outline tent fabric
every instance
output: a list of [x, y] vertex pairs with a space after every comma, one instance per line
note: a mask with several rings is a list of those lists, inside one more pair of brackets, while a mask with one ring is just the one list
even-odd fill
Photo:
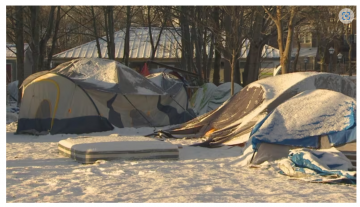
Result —
[[356, 171], [348, 171], [354, 167], [351, 162], [340, 152], [334, 148], [332, 148], [325, 150], [314, 150], [305, 148], [296, 149], [290, 150], [288, 159], [282, 160], [279, 165], [281, 170], [280, 173], [286, 175], [307, 181], [314, 182], [325, 182], [329, 183], [338, 182], [343, 182], [344, 180], [348, 183], [352, 184], [356, 184]]
[[[112, 130], [113, 126], [120, 127], [157, 127], [186, 122], [194, 117], [187, 110], [187, 97], [186, 92], [179, 90], [169, 90], [165, 91], [154, 83], [135, 71], [115, 61], [100, 59], [79, 59], [62, 64], [50, 71], [31, 75], [24, 82], [28, 84], [23, 85], [24, 95], [20, 110], [19, 121], [17, 133], [23, 133], [42, 134], [48, 132], [52, 134], [65, 133], [85, 133]], [[34, 116], [39, 108], [44, 111], [51, 109], [46, 118]], [[44, 100], [48, 100], [49, 104], [42, 104]]]
[[164, 95], [165, 93], [163, 90], [134, 70], [122, 64], [112, 60], [96, 58], [86, 58], [82, 59], [78, 59], [61, 64], [50, 72], [61, 74], [71, 78], [77, 84], [82, 86], [85, 88], [90, 88], [117, 93], [126, 94], [156, 95]]
[[[201, 86], [193, 95], [190, 100], [191, 107], [195, 112], [198, 115], [202, 115], [216, 109], [229, 99], [231, 96], [231, 84], [232, 83], [228, 82], [222, 84], [218, 86], [212, 83], [206, 83]], [[242, 88], [241, 86], [235, 83], [234, 84], [234, 94], [238, 93]]]
[[[199, 144], [199, 146], [214, 147], [218, 146], [230, 141], [236, 140], [238, 141], [231, 144], [238, 144], [247, 142], [250, 138], [242, 135], [250, 132], [256, 123], [262, 120], [266, 114], [271, 112], [278, 106], [294, 96], [306, 90], [321, 89], [325, 89], [339, 92], [350, 97], [356, 98], [356, 88], [354, 83], [349, 80], [338, 75], [329, 73], [307, 72], [298, 72], [265, 78], [252, 83], [247, 86], [231, 98], [224, 104], [217, 109], [209, 112], [183, 124], [170, 128], [166, 132], [178, 137], [205, 137], [208, 139], [204, 142]], [[210, 130], [212, 132], [207, 134]]]
[[49, 132], [52, 134], [63, 133], [81, 133], [112, 130], [113, 127], [107, 120], [100, 116], [96, 107], [88, 96], [84, 92], [84, 90], [69, 79], [60, 75], [48, 73], [47, 74], [39, 77], [34, 80], [28, 85], [24, 87], [24, 93], [20, 109], [17, 132], [18, 133], [43, 134]]
[[249, 138], [252, 140], [253, 148], [257, 148], [258, 143], [263, 142], [302, 147], [308, 147], [319, 148], [319, 136], [324, 135], [338, 134], [329, 141], [334, 147], [354, 140], [348, 138], [345, 133], [337, 134], [352, 128], [356, 125], [355, 120], [356, 112], [356, 103], [355, 99], [338, 92], [318, 89], [319, 90], [311, 90], [303, 92], [297, 95], [283, 103], [270, 113], [254, 127]]
[[141, 74], [144, 76], [146, 76], [150, 74], [147, 64], [148, 63], [145, 63], [140, 73]]
[[18, 97], [18, 80], [14, 81], [8, 84], [7, 87], [7, 94], [10, 96], [10, 100], [17, 101]]

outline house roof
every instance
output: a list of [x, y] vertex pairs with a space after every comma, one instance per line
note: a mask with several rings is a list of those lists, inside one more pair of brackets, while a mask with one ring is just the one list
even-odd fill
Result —
[[[164, 28], [162, 33], [156, 53], [154, 58], [167, 59], [172, 59], [181, 58], [181, 43], [180, 28]], [[129, 58], [134, 59], [148, 59], [151, 55], [151, 47], [149, 31], [148, 27], [132, 27], [130, 30], [130, 41], [129, 45], [130, 47], [129, 52], [130, 50]], [[96, 40], [92, 41], [70, 49], [54, 55], [52, 59], [60, 59], [64, 58], [68, 59], [77, 58], [94, 58], [98, 57], [96, 45]], [[123, 58], [124, 52], [125, 33], [125, 29], [115, 32], [114, 39], [115, 37], [115, 58], [119, 59]], [[266, 44], [263, 49], [262, 56], [264, 58], [279, 58], [279, 50]], [[106, 36], [99, 39], [102, 57], [107, 58], [107, 49]], [[249, 41], [246, 40], [242, 50], [242, 59], [247, 57], [249, 46]], [[159, 28], [152, 28], [152, 35], [155, 43], [161, 28]], [[208, 44], [207, 51], [211, 48]]]
[[[300, 48], [299, 55], [299, 57], [316, 57], [317, 51], [318, 50], [317, 47], [312, 47], [308, 48]], [[297, 52], [296, 48], [293, 48], [292, 50], [292, 54], [295, 55], [296, 55], [296, 51]]]
[[[16, 58], [16, 45], [14, 44], [6, 44], [6, 58]], [[28, 43], [24, 43], [24, 51], [25, 51], [29, 48], [29, 44]]]

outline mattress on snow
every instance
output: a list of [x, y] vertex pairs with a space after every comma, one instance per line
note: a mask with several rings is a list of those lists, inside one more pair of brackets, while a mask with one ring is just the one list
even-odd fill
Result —
[[167, 142], [160, 141], [150, 138], [140, 136], [122, 137], [103, 136], [105, 137], [68, 138], [60, 141], [58, 144], [59, 153], [67, 157], [69, 157], [81, 163], [93, 163], [97, 160], [129, 159], [179, 159], [179, 153], [178, 146]]

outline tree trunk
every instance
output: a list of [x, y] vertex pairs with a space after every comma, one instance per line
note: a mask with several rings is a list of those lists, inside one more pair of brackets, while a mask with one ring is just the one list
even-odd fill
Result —
[[[206, 74], [207, 82], [209, 82], [210, 76], [210, 74], [211, 66], [214, 54], [214, 40], [215, 42], [214, 37], [212, 33], [211, 37], [211, 41], [209, 53], [207, 60], [207, 65], [206, 69], [207, 67]], [[206, 43], [203, 44], [206, 45]]]
[[261, 54], [264, 45], [263, 40], [261, 33], [263, 24], [263, 13], [261, 12], [261, 8], [258, 8], [255, 12], [255, 19], [252, 29], [253, 27], [253, 32], [252, 39], [250, 43], [250, 47], [247, 59], [248, 65], [247, 63], [245, 68], [246, 72], [246, 80], [244, 81], [244, 85], [247, 85], [254, 81], [258, 80], [260, 64]]
[[[222, 47], [218, 44], [222, 44], [221, 43], [217, 37], [215, 35], [217, 34], [213, 34], [214, 38], [215, 53], [214, 64], [213, 83], [218, 86], [220, 82], [220, 74], [221, 56], [221, 51], [220, 47]], [[215, 31], [218, 31], [220, 27], [219, 20], [220, 20], [219, 13], [219, 7], [216, 6], [214, 9], [213, 15]]]
[[[199, 40], [199, 38], [197, 30], [197, 26], [195, 22], [196, 21], [192, 21], [191, 33], [191, 37], [192, 43], [191, 45], [195, 45], [195, 61], [196, 71], [199, 76], [201, 84], [202, 84], [201, 59], [201, 48]], [[196, 15], [195, 8], [191, 8], [191, 15], [194, 19]]]
[[293, 22], [295, 17], [296, 11], [296, 6], [292, 6], [288, 9], [290, 9], [288, 24], [287, 29], [288, 27], [287, 35], [286, 44], [284, 44], [283, 33], [283, 19], [284, 17], [282, 13], [283, 6], [277, 6], [276, 9], [276, 18], [271, 15], [269, 11], [265, 9], [265, 10], [276, 25], [277, 30], [278, 34], [278, 40], [277, 38], [279, 48], [280, 58], [280, 62], [282, 69], [282, 74], [284, 74], [288, 72], [288, 68], [289, 64], [288, 65], [289, 59], [289, 55], [291, 48], [291, 42], [292, 36], [294, 29]]
[[348, 64], [349, 76], [352, 76], [351, 60], [352, 46], [351, 40], [349, 36], [349, 30], [346, 28], [345, 38], [346, 42], [349, 46], [348, 59]]
[[241, 83], [240, 67], [239, 55], [238, 53], [235, 57], [234, 62], [235, 60], [234, 69], [234, 82], [240, 85]]
[[232, 52], [231, 60], [232, 58], [231, 63], [231, 96], [235, 95], [234, 94], [234, 76], [235, 74], [234, 73], [236, 57], [234, 49]]
[[321, 57], [320, 58], [320, 72], [325, 72], [324, 66], [325, 62], [325, 57], [323, 56]]
[[57, 38], [60, 22], [61, 17], [60, 16], [60, 12], [61, 8], [62, 7], [58, 6], [57, 13], [55, 28], [54, 30], [54, 34], [52, 38], [52, 43], [51, 48], [48, 55], [47, 60], [47, 64], [45, 69], [48, 70], [50, 69], [50, 66], [52, 59], [53, 54], [55, 49]]
[[348, 53], [349, 64], [348, 62], [349, 66], [348, 64], [349, 70], [349, 76], [352, 76], [352, 72], [351, 61], [352, 45], [350, 41], [349, 48], [349, 55]]
[[30, 6], [31, 16], [31, 40], [29, 45], [31, 49], [32, 55], [32, 73], [35, 73], [39, 71], [38, 69], [39, 57], [40, 51], [39, 47], [40, 37], [40, 33], [38, 19], [40, 6]]
[[109, 35], [110, 41], [108, 42], [109, 48], [108, 46], [109, 50], [108, 52], [109, 54], [109, 59], [114, 60], [115, 60], [115, 50], [114, 33], [114, 29], [113, 12], [113, 6], [109, 6], [108, 9], [108, 23]]
[[185, 68], [186, 66], [187, 71], [194, 71], [192, 70], [193, 58], [193, 48], [191, 42], [189, 25], [188, 16], [188, 11], [190, 8], [186, 6], [182, 6], [180, 7], [181, 11], [180, 17], [181, 22], [180, 22], [182, 30], [181, 29], [182, 37], [182, 45], [183, 51], [182, 56], [184, 56]]
[[293, 71], [296, 72], [297, 72], [297, 68], [296, 70], [298, 60], [299, 58], [299, 54], [301, 47], [300, 40], [298, 34], [295, 35], [296, 40], [295, 38], [297, 46], [297, 51], [294, 62], [293, 63]]
[[[15, 25], [16, 51], [16, 61], [18, 86], [19, 88], [24, 79], [24, 45], [23, 30], [24, 26], [23, 19], [23, 7], [21, 6], [17, 6], [16, 9], [16, 21]], [[22, 89], [18, 89], [18, 106], [21, 102], [22, 94]]]
[[125, 41], [124, 50], [123, 61], [126, 66], [129, 66], [129, 51], [130, 45], [129, 47], [130, 41], [130, 36], [131, 18], [131, 8], [132, 7], [128, 6], [125, 8], [127, 9], [126, 13], [127, 17], [126, 22]]
[[48, 22], [45, 33], [44, 37], [42, 38], [41, 39], [39, 43], [39, 55], [38, 66], [38, 70], [42, 71], [43, 70], [48, 68], [43, 68], [44, 61], [46, 54], [47, 47], [47, 43], [51, 36], [53, 28], [54, 22], [54, 15], [56, 6], [52, 6], [49, 15]]
[[247, 85], [257, 80], [258, 80], [259, 74], [259, 70], [261, 62], [260, 63], [262, 49], [264, 45], [264, 43], [255, 43], [255, 42], [250, 44], [250, 47], [247, 60], [249, 64], [248, 65], [247, 67], [249, 68], [248, 71], [246, 82], [244, 82], [244, 85]]
[[96, 40], [96, 45], [98, 54], [98, 58], [102, 58], [101, 51], [101, 49], [99, 41], [98, 32], [97, 33], [96, 19], [94, 11], [94, 7], [92, 6], [91, 5], [91, 10], [92, 14], [93, 22], [94, 35]]
[[232, 56], [230, 49], [232, 46], [234, 38], [232, 34], [231, 19], [231, 18], [230, 14], [225, 13], [224, 16], [224, 25], [226, 36], [227, 37], [225, 41], [225, 48], [223, 52], [224, 57], [229, 64], [224, 64], [224, 82], [228, 82], [232, 80], [232, 62], [235, 60], [231, 60]]

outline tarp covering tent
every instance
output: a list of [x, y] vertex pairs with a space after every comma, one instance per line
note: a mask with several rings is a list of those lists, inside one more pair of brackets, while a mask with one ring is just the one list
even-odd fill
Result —
[[262, 119], [279, 105], [295, 95], [307, 90], [318, 89], [326, 89], [340, 92], [351, 97], [356, 97], [356, 88], [354, 83], [347, 79], [335, 74], [328, 73], [306, 72], [298, 72], [271, 77], [259, 80], [248, 85], [235, 95], [225, 104], [221, 106], [217, 109], [178, 126], [172, 128], [166, 131], [173, 136], [186, 137], [208, 137], [207, 141], [199, 145], [201, 146], [214, 147], [223, 144], [240, 144], [248, 141], [250, 132], [255, 124]]
[[196, 115], [193, 111], [192, 109], [188, 108], [188, 101], [184, 102], [186, 100], [188, 100], [188, 95], [186, 91], [185, 85], [186, 85], [183, 81], [176, 76], [169, 73], [166, 73], [162, 72], [160, 73], [156, 73], [146, 76], [147, 79], [154, 83], [164, 91], [169, 94], [171, 94], [175, 102], [179, 102], [184, 108], [188, 113], [184, 115], [188, 117], [190, 117], [186, 119], [191, 119], [192, 117], [196, 117]]
[[[202, 115], [216, 109], [229, 99], [231, 96], [231, 84], [232, 83], [228, 82], [222, 84], [218, 86], [212, 83], [206, 83], [201, 86], [193, 95], [190, 100], [190, 107], [194, 110], [197, 115]], [[243, 88], [241, 86], [235, 83], [234, 84], [234, 94], [235, 94], [241, 90]]]
[[113, 125], [120, 128], [125, 127], [139, 127], [148, 126], [152, 127], [163, 126], [182, 123], [192, 118], [187, 111], [187, 96], [174, 102], [174, 97], [178, 94], [169, 94], [163, 90], [154, 83], [135, 71], [115, 61], [104, 59], [93, 58], [95, 59], [79, 59], [64, 63], [50, 71], [43, 71], [32, 75], [25, 80], [22, 86], [24, 95], [20, 109], [19, 119], [17, 133], [45, 133], [49, 131], [51, 134], [64, 133], [86, 133], [98, 131], [104, 131], [113, 129]]
[[253, 128], [250, 138], [252, 141], [253, 149], [257, 149], [259, 144], [263, 142], [283, 145], [287, 145], [299, 147], [304, 147], [319, 148], [319, 136], [324, 135], [328, 135], [331, 146], [339, 146], [356, 140], [356, 134], [351, 132], [356, 130], [356, 100], [353, 98], [338, 92], [327, 90], [322, 90], [309, 90], [301, 93], [288, 100], [280, 105], [257, 124]]
[[7, 95], [9, 95], [10, 99], [10, 100], [15, 101], [17, 101], [18, 97], [18, 80], [14, 81], [8, 84], [7, 87]]
[[294, 178], [310, 182], [325, 183], [341, 183], [356, 184], [356, 171], [353, 171], [354, 167], [348, 158], [343, 154], [335, 148], [333, 148], [322, 150], [317, 150], [306, 148], [296, 149], [290, 150], [288, 154], [288, 158], [282, 159], [279, 163], [280, 170], [279, 173], [285, 175], [290, 176]]

